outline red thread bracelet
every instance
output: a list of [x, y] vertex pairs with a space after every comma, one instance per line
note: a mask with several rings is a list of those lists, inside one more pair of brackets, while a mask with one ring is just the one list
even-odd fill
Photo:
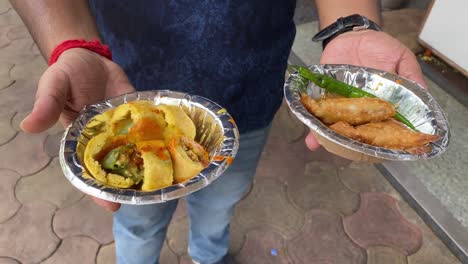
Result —
[[99, 54], [107, 59], [112, 60], [112, 54], [110, 50], [107, 45], [101, 44], [98, 40], [88, 41], [80, 39], [82, 40], [68, 40], [63, 42], [56, 47], [51, 54], [49, 62], [49, 66], [55, 63], [63, 52], [69, 49], [74, 48], [84, 48]]

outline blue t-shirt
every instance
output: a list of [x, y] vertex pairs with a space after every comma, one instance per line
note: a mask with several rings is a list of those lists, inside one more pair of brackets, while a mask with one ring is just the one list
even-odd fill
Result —
[[296, 0], [104, 0], [90, 0], [90, 6], [94, 14], [104, 42], [109, 45], [113, 53], [114, 61], [122, 67], [137, 90], [167, 89], [204, 96], [225, 107], [234, 118], [241, 132], [249, 131], [267, 126], [273, 118], [282, 101], [284, 79], [288, 56], [295, 36], [295, 26], [293, 20]]

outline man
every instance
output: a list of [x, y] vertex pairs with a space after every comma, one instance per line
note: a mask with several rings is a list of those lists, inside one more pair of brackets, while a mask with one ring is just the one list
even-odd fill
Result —
[[[59, 119], [62, 124], [69, 125], [83, 105], [135, 90], [169, 89], [205, 96], [227, 108], [235, 119], [241, 132], [240, 149], [237, 158], [227, 172], [209, 186], [187, 197], [190, 222], [189, 253], [195, 263], [225, 263], [229, 239], [229, 224], [235, 205], [242, 197], [251, 183], [260, 154], [268, 134], [268, 127], [281, 103], [284, 78], [289, 53], [295, 34], [293, 19], [295, 0], [230, 0], [204, 1], [172, 0], [150, 1], [80, 0], [72, 1], [50, 0], [11, 0], [14, 6], [26, 24], [45, 58], [49, 58], [55, 47], [66, 40], [99, 38], [109, 45], [114, 57], [114, 62], [94, 52], [81, 48], [67, 49], [44, 73], [39, 81], [36, 100], [32, 112], [21, 124], [25, 131], [36, 133], [47, 129]], [[166, 228], [177, 205], [177, 200], [162, 204], [139, 206], [122, 205], [94, 199], [100, 205], [114, 212], [114, 231], [118, 263], [157, 263], [166, 232]], [[424, 84], [421, 72], [413, 54], [399, 42], [385, 33], [369, 29], [341, 34], [331, 40], [325, 48], [320, 62], [361, 65], [396, 73]], [[316, 0], [322, 29], [333, 23], [339, 18], [353, 14], [363, 15], [380, 24], [379, 7], [377, 0]], [[320, 146], [310, 134], [305, 141], [312, 151]]]

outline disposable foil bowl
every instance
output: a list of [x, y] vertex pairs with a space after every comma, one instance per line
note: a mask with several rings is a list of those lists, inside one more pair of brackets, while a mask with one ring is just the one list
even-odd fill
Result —
[[419, 84], [403, 77], [379, 70], [351, 65], [313, 65], [308, 68], [313, 72], [322, 73], [371, 93], [393, 104], [396, 110], [408, 119], [415, 126], [418, 131], [429, 134], [440, 135], [439, 139], [431, 143], [427, 147], [411, 149], [404, 151], [373, 146], [343, 136], [330, 129], [317, 118], [308, 112], [301, 102], [300, 97], [301, 92], [305, 92], [314, 98], [320, 98], [326, 91], [313, 83], [301, 77], [297, 72], [291, 73], [285, 83], [284, 89], [285, 97], [289, 107], [298, 119], [308, 126], [321, 144], [330, 152], [351, 160], [374, 162], [381, 162], [385, 160], [406, 161], [425, 159], [436, 157], [447, 150], [450, 136], [449, 125], [445, 114], [434, 98]]
[[[201, 189], [217, 179], [229, 166], [237, 153], [239, 145], [239, 133], [235, 122], [225, 109], [204, 97], [166, 90], [153, 90], [155, 91], [136, 92], [123, 95], [103, 101], [99, 103], [87, 106], [81, 111], [78, 117], [66, 130], [61, 141], [59, 157], [60, 163], [65, 176], [76, 188], [89, 195], [113, 202], [128, 204], [147, 204], [160, 203], [179, 198]], [[134, 100], [149, 100], [157, 104], [179, 105], [185, 110], [196, 126], [197, 132], [195, 140], [206, 148], [209, 153], [211, 161], [207, 167], [196, 176], [185, 182], [153, 191], [144, 191], [133, 189], [124, 189], [107, 186], [93, 178], [85, 167], [83, 158], [85, 149], [88, 142], [97, 132], [85, 127], [95, 116], [120, 105]]]

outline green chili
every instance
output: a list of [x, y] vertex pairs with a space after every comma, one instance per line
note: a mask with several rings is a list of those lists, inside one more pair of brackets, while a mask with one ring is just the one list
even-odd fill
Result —
[[[299, 66], [290, 66], [298, 72], [300, 76], [311, 81], [321, 88], [325, 89], [329, 92], [344, 96], [350, 98], [359, 98], [364, 97], [377, 98], [377, 96], [358, 88], [353, 86], [337, 80], [329, 76], [323, 74], [311, 72], [308, 68]], [[397, 111], [394, 118], [399, 121], [411, 128], [411, 129], [416, 130], [413, 124], [406, 118]]]

